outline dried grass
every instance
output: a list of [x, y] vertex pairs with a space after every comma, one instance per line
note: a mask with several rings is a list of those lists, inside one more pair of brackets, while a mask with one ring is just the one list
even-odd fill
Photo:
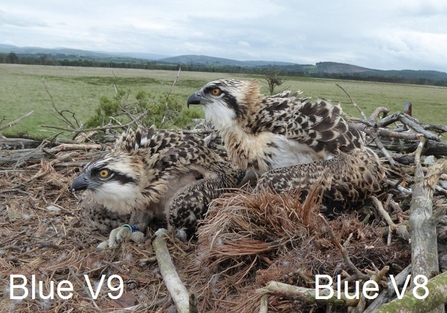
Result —
[[[126, 312], [168, 312], [174, 308], [159, 272], [150, 241], [152, 229], [143, 243], [123, 243], [119, 249], [100, 251], [95, 246], [106, 238], [85, 217], [84, 210], [79, 207], [68, 189], [79, 168], [64, 166], [64, 162], [80, 164], [91, 157], [85, 153], [69, 154], [61, 151], [51, 162], [43, 161], [18, 169], [0, 167], [0, 282], [0, 312], [122, 312], [126, 308]], [[260, 296], [254, 291], [272, 279], [300, 286], [312, 287], [315, 273], [335, 275], [348, 270], [340, 253], [334, 246], [327, 230], [319, 218], [319, 189], [315, 188], [304, 204], [300, 203], [298, 194], [277, 194], [264, 190], [256, 194], [241, 191], [215, 200], [198, 233], [197, 241], [186, 243], [170, 237], [168, 244], [173, 261], [186, 287], [197, 296], [200, 312], [254, 312], [259, 310]], [[328, 222], [342, 244], [352, 232], [353, 236], [347, 247], [350, 257], [360, 270], [378, 268], [393, 264], [397, 268], [406, 266], [409, 261], [409, 248], [399, 240], [394, 240], [390, 246], [385, 246], [379, 225], [363, 225], [354, 211]], [[73, 297], [67, 300], [56, 298], [48, 300], [26, 298], [22, 300], [10, 300], [9, 278], [13, 274], [22, 274], [29, 280], [33, 274], [44, 286], [43, 294], [48, 294], [50, 282], [70, 281], [74, 287]], [[114, 300], [107, 296], [108, 288], [103, 288], [97, 299], [92, 299], [84, 278], [84, 274], [97, 283], [102, 275], [121, 275], [125, 284], [125, 292], [120, 299]], [[291, 299], [269, 296], [269, 312], [295, 312], [311, 310]]]
[[[69, 189], [78, 169], [73, 167], [57, 166], [57, 163], [43, 161], [38, 164], [32, 164], [23, 169], [0, 169], [0, 247], [0, 312], [112, 312], [142, 304], [141, 308], [136, 307], [129, 311], [140, 312], [165, 312], [172, 304], [158, 272], [151, 244], [149, 240], [139, 244], [125, 243], [117, 250], [100, 251], [95, 246], [106, 238], [99, 233], [85, 217]], [[31, 275], [35, 275], [35, 280], [43, 282], [43, 294], [48, 295], [51, 280], [56, 286], [61, 280], [68, 280], [73, 284], [74, 290], [72, 298], [67, 300], [61, 299], [56, 295], [54, 299], [42, 300], [37, 293], [35, 299], [31, 299], [31, 294], [23, 300], [11, 300], [10, 278], [13, 274], [25, 276], [28, 281], [28, 288], [30, 292]], [[120, 275], [124, 281], [125, 291], [123, 296], [118, 300], [109, 299], [106, 281], [96, 301], [92, 298], [84, 277], [85, 273], [92, 282], [97, 283], [102, 276]], [[193, 250], [193, 246], [175, 240], [176, 245], [169, 245], [174, 259], [182, 260]], [[16, 279], [15, 284], [22, 284], [22, 279]], [[82, 154], [78, 158], [70, 161], [82, 161]], [[16, 289], [16, 294], [21, 295], [24, 291]]]
[[[314, 188], [302, 205], [299, 200], [299, 194], [276, 194], [267, 189], [255, 194], [244, 192], [230, 194], [214, 201], [203, 226], [199, 228], [197, 254], [199, 264], [193, 267], [190, 275], [200, 277], [195, 286], [202, 304], [201, 309], [205, 312], [254, 312], [259, 310], [260, 296], [253, 291], [263, 286], [269, 281], [273, 280], [313, 288], [315, 274], [326, 274], [334, 276], [344, 271], [351, 272], [344, 262], [341, 252], [336, 249], [326, 226], [322, 224], [318, 214], [320, 208], [319, 201], [318, 188]], [[353, 212], [339, 217], [329, 223], [339, 242], [343, 242], [353, 233], [353, 237], [348, 246], [348, 252], [352, 260], [360, 270], [380, 268], [393, 263], [396, 269], [406, 266], [409, 262], [410, 254], [409, 247], [397, 240], [387, 247], [383, 240], [380, 227], [360, 223], [357, 214]], [[270, 297], [269, 306], [274, 312], [307, 311], [305, 306], [292, 300]]]

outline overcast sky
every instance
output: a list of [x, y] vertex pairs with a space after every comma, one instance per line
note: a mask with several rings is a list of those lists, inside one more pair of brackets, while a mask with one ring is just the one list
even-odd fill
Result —
[[447, 0], [337, 0], [289, 0], [277, 1], [261, 0], [181, 1], [165, 0], [161, 1], [139, 0], [116, 1], [112, 0], [79, 0], [75, 1], [53, 0], [40, 1], [30, 0], [11, 0], [0, 3], [0, 43], [21, 46], [36, 46], [48, 48], [63, 47], [87, 50], [117, 52], [144, 52], [173, 56], [187, 54], [197, 54], [241, 60], [287, 61], [302, 64], [312, 64], [322, 61], [343, 62], [376, 69], [394, 69], [435, 70], [447, 72]]

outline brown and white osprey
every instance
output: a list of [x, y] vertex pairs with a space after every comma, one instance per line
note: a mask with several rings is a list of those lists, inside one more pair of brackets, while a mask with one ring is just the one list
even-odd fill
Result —
[[[244, 174], [243, 170], [234, 169], [231, 165], [206, 146], [199, 136], [178, 131], [157, 130], [153, 127], [146, 129], [141, 127], [134, 131], [130, 128], [118, 139], [113, 150], [98, 157], [86, 165], [81, 174], [72, 182], [72, 191], [89, 189], [94, 201], [108, 210], [121, 215], [131, 213], [129, 224], [137, 226], [143, 232], [154, 218], [167, 222], [169, 226], [173, 226], [188, 236], [193, 234], [200, 219], [207, 210], [209, 201], [217, 197], [227, 189], [237, 187]], [[113, 237], [110, 245], [113, 245]]]
[[232, 163], [242, 169], [253, 169], [258, 175], [273, 169], [330, 159], [342, 152], [348, 153], [356, 149], [363, 149], [363, 138], [359, 131], [352, 127], [342, 116], [341, 109], [324, 100], [312, 101], [308, 98], [298, 98], [296, 94], [286, 92], [268, 97], [260, 95], [260, 86], [256, 80], [243, 81], [232, 79], [220, 79], [208, 83], [199, 90], [190, 96], [187, 102], [188, 106], [198, 104], [203, 106], [206, 118], [211, 121], [221, 135]]
[[386, 183], [386, 171], [376, 154], [369, 147], [362, 150], [357, 148], [349, 153], [341, 152], [334, 158], [327, 160], [322, 160], [309, 163], [296, 165], [291, 167], [275, 169], [265, 173], [258, 180], [257, 188], [268, 187], [278, 193], [283, 193], [300, 190], [302, 199], [308, 194], [309, 190], [313, 188], [317, 185], [321, 190], [322, 202], [327, 208], [353, 208], [364, 202], [372, 195], [378, 195], [383, 193]]

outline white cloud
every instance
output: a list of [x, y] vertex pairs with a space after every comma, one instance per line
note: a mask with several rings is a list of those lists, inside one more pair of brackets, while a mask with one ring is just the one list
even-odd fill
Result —
[[155, 1], [131, 0], [127, 1], [107, 0], [66, 2], [57, 0], [48, 0], [42, 3], [30, 0], [15, 0], [0, 4], [0, 42], [21, 46], [64, 47], [92, 50], [130, 52], [147, 52], [167, 55], [202, 54], [242, 60], [255, 59], [309, 63], [324, 61], [333, 61], [349, 63], [367, 67], [386, 69], [434, 69], [447, 71], [445, 59], [447, 26], [447, 3], [443, 0], [380, 0], [364, 2], [352, 0], [335, 1], [323, 0], [318, 1], [290, 0], [286, 1], [272, 0], [242, 1], [231, 0], [215, 3], [204, 0], [185, 2], [177, 0]]

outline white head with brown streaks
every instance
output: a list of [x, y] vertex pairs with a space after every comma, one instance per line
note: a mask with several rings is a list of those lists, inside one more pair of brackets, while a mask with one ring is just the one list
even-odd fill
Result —
[[199, 104], [203, 106], [205, 114], [207, 120], [211, 121], [216, 128], [220, 130], [235, 125], [237, 122], [242, 123], [250, 118], [250, 113], [255, 110], [254, 106], [260, 103], [261, 98], [258, 81], [254, 80], [244, 81], [233, 79], [219, 79], [208, 83], [188, 98], [187, 105], [194, 105]]

